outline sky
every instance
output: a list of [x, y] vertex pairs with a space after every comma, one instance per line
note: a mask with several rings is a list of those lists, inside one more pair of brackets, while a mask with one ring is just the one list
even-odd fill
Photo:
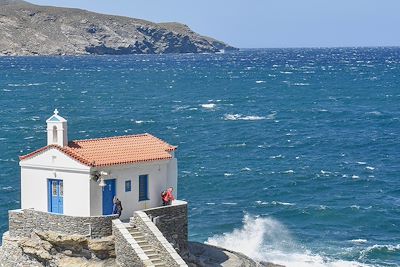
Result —
[[312, 47], [343, 47], [366, 46], [400, 46], [400, 0], [223, 0], [113, 0], [27, 0], [36, 4], [80, 8], [101, 13], [133, 17], [158, 22], [168, 22], [172, 21], [184, 23], [197, 32], [223, 41], [236, 47], [243, 48]]

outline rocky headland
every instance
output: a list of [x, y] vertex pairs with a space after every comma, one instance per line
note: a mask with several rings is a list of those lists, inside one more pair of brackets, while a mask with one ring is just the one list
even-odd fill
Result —
[[[0, 266], [29, 266], [33, 267], [48, 266], [54, 266], [99, 267], [118, 267], [115, 256], [114, 238], [111, 236], [99, 239], [91, 239], [81, 235], [65, 235], [50, 231], [35, 231], [28, 237], [13, 238], [6, 234], [3, 237], [3, 243], [0, 249]], [[194, 267], [284, 267], [284, 266], [263, 262], [257, 262], [240, 253], [209, 245], [195, 242], [189, 242], [189, 250], [184, 259], [188, 266]]]
[[148, 54], [179, 53], [214, 53], [222, 51], [237, 50], [233, 47], [215, 39], [197, 34], [186, 25], [174, 22], [168, 23], [157, 23], [133, 18], [101, 14], [79, 9], [65, 8], [35, 5], [21, 0], [0, 0], [0, 55], [20, 56], [31, 55], [82, 55], [93, 54], [97, 55]]

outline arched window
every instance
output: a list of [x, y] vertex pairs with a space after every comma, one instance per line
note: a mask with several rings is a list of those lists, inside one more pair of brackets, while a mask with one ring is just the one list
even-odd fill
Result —
[[58, 138], [57, 127], [55, 126], [53, 126], [53, 143], [56, 143], [54, 144], [58, 143]]

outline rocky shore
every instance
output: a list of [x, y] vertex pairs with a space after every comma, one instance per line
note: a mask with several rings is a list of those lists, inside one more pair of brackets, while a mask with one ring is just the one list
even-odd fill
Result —
[[[28, 238], [12, 238], [6, 233], [3, 237], [3, 243], [0, 249], [0, 266], [4, 267], [13, 266], [29, 266], [33, 267], [50, 266], [100, 267], [118, 267], [115, 258], [115, 254], [114, 241], [112, 236], [106, 238], [94, 239], [90, 239], [82, 235], [64, 235], [49, 231], [44, 232], [35, 232]], [[209, 245], [193, 242], [189, 242], [189, 252], [184, 259], [190, 267], [219, 267], [223, 266], [232, 267], [283, 267], [270, 263], [263, 263], [257, 262], [240, 253]]]
[[21, 0], [0, 0], [0, 55], [20, 56], [27, 55], [82, 55], [93, 54], [97, 55], [148, 54], [179, 53], [214, 53], [222, 51], [237, 50], [235, 48], [215, 39], [197, 34], [184, 24], [176, 23], [155, 23], [139, 19], [125, 17], [100, 14], [84, 10], [76, 9], [34, 5]]

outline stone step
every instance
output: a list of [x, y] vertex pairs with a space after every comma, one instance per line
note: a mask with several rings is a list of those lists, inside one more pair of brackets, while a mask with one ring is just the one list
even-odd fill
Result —
[[142, 236], [138, 236], [140, 237], [135, 236], [131, 236], [137, 241], [141, 240], [139, 241], [147, 240]]
[[151, 261], [154, 265], [159, 266], [164, 266], [165, 264], [165, 262], [163, 260], [159, 259], [151, 259]]
[[155, 253], [154, 249], [150, 247], [148, 248], [142, 248], [143, 252], [147, 255], [149, 253]]
[[157, 254], [150, 254], [150, 255], [147, 253], [145, 253], [148, 257], [150, 260], [157, 259], [159, 259], [159, 255]]

